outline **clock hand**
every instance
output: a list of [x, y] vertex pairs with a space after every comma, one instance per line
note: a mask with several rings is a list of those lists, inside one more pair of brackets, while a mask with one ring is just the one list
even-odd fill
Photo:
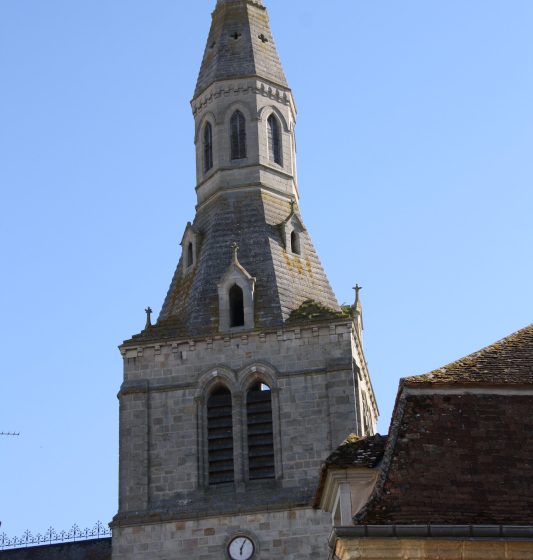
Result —
[[242, 558], [243, 549], [246, 542], [245, 538], [244, 540], [243, 538], [242, 544], [240, 548], [240, 555]]

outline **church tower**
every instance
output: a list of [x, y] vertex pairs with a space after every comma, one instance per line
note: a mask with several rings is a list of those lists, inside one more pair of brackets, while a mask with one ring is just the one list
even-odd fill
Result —
[[195, 219], [186, 225], [181, 242], [181, 256], [157, 321], [152, 326], [148, 309], [146, 329], [120, 346], [124, 361], [124, 381], [120, 389], [120, 465], [119, 510], [113, 522], [113, 560], [246, 560], [327, 558], [327, 539], [332, 523], [327, 515], [311, 508], [322, 462], [351, 432], [361, 436], [374, 433], [378, 412], [362, 349], [362, 317], [359, 297], [353, 307], [339, 307], [300, 213], [295, 144], [296, 107], [272, 38], [266, 8], [260, 0], [218, 0], [192, 102], [196, 151], [197, 201]]

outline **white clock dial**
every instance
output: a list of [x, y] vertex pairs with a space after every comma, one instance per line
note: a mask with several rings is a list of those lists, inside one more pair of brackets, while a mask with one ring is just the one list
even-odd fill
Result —
[[254, 554], [255, 548], [253, 541], [247, 537], [240, 536], [233, 539], [229, 545], [228, 551], [229, 555], [232, 560], [250, 560]]

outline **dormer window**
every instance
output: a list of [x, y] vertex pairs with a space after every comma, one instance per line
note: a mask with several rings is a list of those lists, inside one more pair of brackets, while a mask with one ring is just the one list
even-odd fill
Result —
[[234, 284], [229, 291], [230, 323], [231, 328], [244, 326], [244, 301], [243, 290], [236, 284]]
[[225, 273], [222, 277], [218, 285], [219, 305], [219, 328], [220, 332], [226, 332], [234, 330], [252, 330], [254, 327], [254, 302], [255, 278], [250, 275], [239, 262], [237, 257], [238, 247], [236, 243], [232, 244], [233, 254], [232, 261]]
[[291, 243], [291, 251], [293, 254], [300, 255], [301, 253], [300, 241], [300, 237], [298, 233], [294, 230], [291, 233], [290, 239]]
[[184, 276], [188, 274], [193, 270], [197, 263], [197, 257], [199, 246], [200, 237], [199, 235], [190, 222], [189, 221], [186, 228], [181, 242], [182, 252], [182, 272]]
[[279, 122], [275, 115], [271, 114], [267, 120], [268, 136], [268, 144], [269, 156], [269, 160], [280, 165], [282, 164], [281, 148], [281, 144], [280, 127]]
[[246, 125], [244, 115], [238, 110], [234, 112], [231, 118], [230, 125], [231, 160], [243, 159], [246, 158]]
[[207, 122], [204, 128], [203, 140], [204, 160], [204, 172], [209, 171], [213, 166], [213, 153], [212, 132], [212, 128], [211, 123]]

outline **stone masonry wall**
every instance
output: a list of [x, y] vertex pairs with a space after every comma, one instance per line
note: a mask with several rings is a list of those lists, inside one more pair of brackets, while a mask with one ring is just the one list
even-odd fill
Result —
[[[260, 507], [283, 507], [310, 504], [323, 459], [344, 440], [347, 434], [356, 430], [356, 412], [351, 350], [352, 324], [344, 322], [307, 328], [183, 342], [124, 349], [125, 367], [125, 382], [121, 390], [120, 477], [120, 514], [124, 516], [157, 511], [180, 517], [242, 511], [243, 495], [238, 492], [246, 490], [246, 508], [250, 511]], [[236, 487], [224, 492], [210, 488], [206, 484], [205, 435], [202, 424], [206, 398], [210, 385], [222, 380], [233, 393]], [[246, 383], [259, 377], [272, 387], [277, 480], [248, 483], [243, 457], [246, 453], [244, 425]]]
[[213, 517], [201, 519], [118, 529], [114, 530], [113, 549], [113, 560], [222, 560], [227, 558], [226, 550], [229, 540], [234, 536], [242, 534], [248, 535], [254, 540], [257, 550], [254, 560], [272, 560], [276, 559], [295, 560], [326, 559], [328, 548], [327, 541], [330, 530], [328, 515], [311, 509], [294, 509], [285, 511], [260, 513], [249, 515]]

